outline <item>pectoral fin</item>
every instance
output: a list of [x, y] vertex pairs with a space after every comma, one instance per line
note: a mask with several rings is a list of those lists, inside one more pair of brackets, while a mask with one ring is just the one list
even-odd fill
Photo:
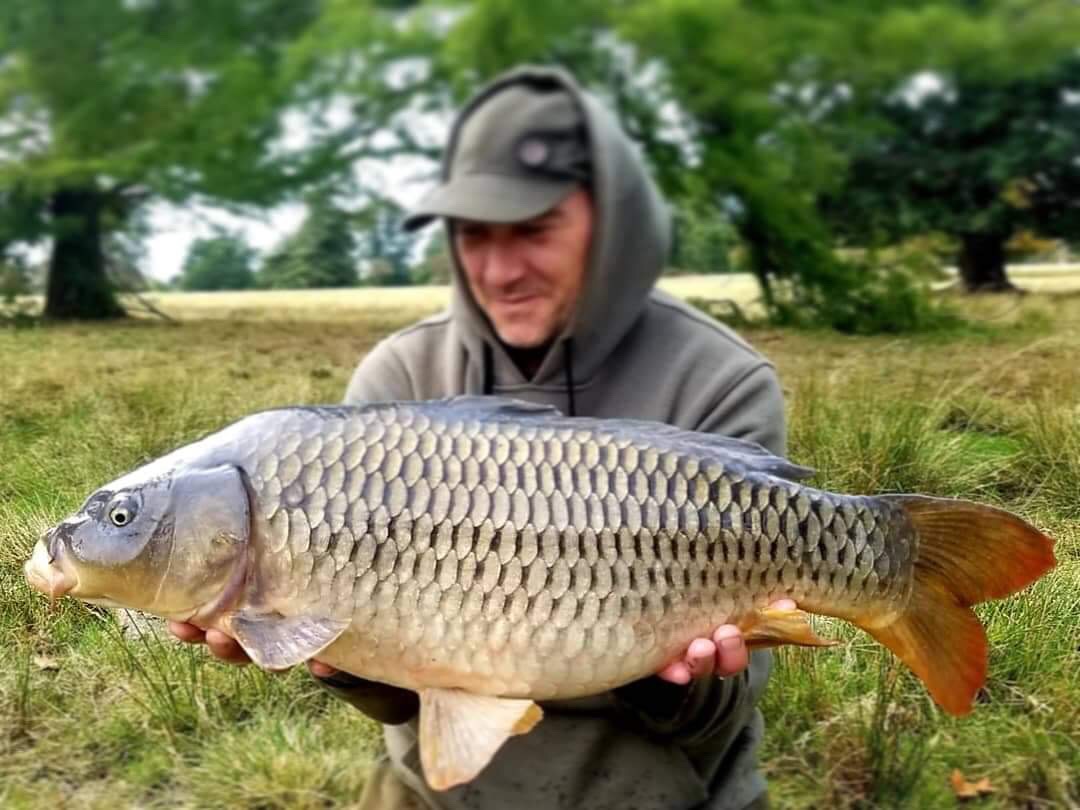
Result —
[[455, 689], [428, 688], [420, 691], [420, 755], [425, 776], [432, 789], [444, 790], [472, 779], [488, 764], [496, 752], [509, 737], [529, 732], [542, 717], [542, 710], [531, 700], [493, 697], [474, 694]]
[[805, 646], [833, 646], [840, 642], [833, 640], [823, 639], [814, 632], [809, 623], [807, 613], [796, 609], [766, 608], [756, 613], [740, 624], [747, 646], [754, 649], [790, 644]]
[[338, 638], [349, 625], [348, 621], [316, 616], [303, 616], [287, 617], [274, 613], [263, 614], [240, 612], [230, 618], [232, 634], [256, 664], [266, 669], [285, 669], [312, 658]]

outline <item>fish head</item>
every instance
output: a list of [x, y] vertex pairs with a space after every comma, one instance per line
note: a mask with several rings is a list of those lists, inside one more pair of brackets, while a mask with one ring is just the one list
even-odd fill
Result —
[[221, 597], [243, 559], [249, 533], [249, 501], [242, 473], [237, 467], [221, 466], [208, 469], [188, 468], [140, 475], [138, 470], [94, 492], [76, 513], [47, 531], [39, 540], [23, 570], [31, 586], [55, 599], [65, 594], [93, 604], [137, 609], [162, 616], [184, 620]]

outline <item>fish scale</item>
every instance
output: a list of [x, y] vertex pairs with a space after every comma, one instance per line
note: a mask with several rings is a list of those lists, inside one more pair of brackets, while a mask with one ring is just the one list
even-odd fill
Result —
[[[327, 656], [344, 669], [414, 687], [434, 670], [497, 694], [551, 697], [579, 693], [594, 692], [656, 670], [690, 639], [785, 594], [808, 606], [829, 597], [846, 599], [852, 608], [884, 602], [893, 610], [906, 598], [916, 540], [889, 528], [897, 517], [872, 500], [835, 496], [748, 469], [682, 437], [664, 448], [645, 429], [585, 430], [576, 421], [541, 427], [408, 403], [358, 410], [298, 409], [265, 414], [258, 431], [276, 440], [249, 443], [258, 450], [244, 460], [268, 533], [257, 543], [277, 558], [272, 571], [312, 571], [302, 584], [306, 602], [333, 605], [335, 615], [354, 618], [350, 642], [338, 641]], [[295, 598], [297, 588], [277, 581], [265, 590], [268, 603]], [[426, 648], [422, 656], [403, 648], [419, 643]], [[401, 626], [412, 628], [403, 645]]]

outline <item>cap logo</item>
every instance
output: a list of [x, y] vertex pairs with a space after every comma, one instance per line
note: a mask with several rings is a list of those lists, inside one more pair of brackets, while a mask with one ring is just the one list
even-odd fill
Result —
[[546, 163], [550, 154], [550, 149], [548, 144], [542, 139], [535, 137], [530, 137], [523, 140], [518, 147], [518, 157], [522, 164], [530, 168], [538, 168]]

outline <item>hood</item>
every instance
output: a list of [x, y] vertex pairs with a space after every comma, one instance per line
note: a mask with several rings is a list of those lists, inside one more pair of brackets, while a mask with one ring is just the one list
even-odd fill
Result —
[[471, 295], [447, 222], [447, 238], [453, 266], [451, 314], [460, 329], [469, 357], [469, 365], [480, 369], [488, 362], [492, 367], [486, 370], [500, 384], [519, 384], [571, 386], [592, 378], [641, 313], [649, 292], [662, 272], [670, 248], [670, 214], [641, 157], [614, 117], [595, 97], [583, 90], [569, 73], [559, 68], [526, 66], [507, 72], [480, 90], [461, 111], [452, 129], [441, 169], [446, 180], [461, 128], [474, 109], [492, 94], [519, 82], [566, 89], [583, 112], [591, 155], [594, 226], [582, 296], [568, 325], [554, 342], [532, 380], [526, 379], [499, 342], [488, 320]]

